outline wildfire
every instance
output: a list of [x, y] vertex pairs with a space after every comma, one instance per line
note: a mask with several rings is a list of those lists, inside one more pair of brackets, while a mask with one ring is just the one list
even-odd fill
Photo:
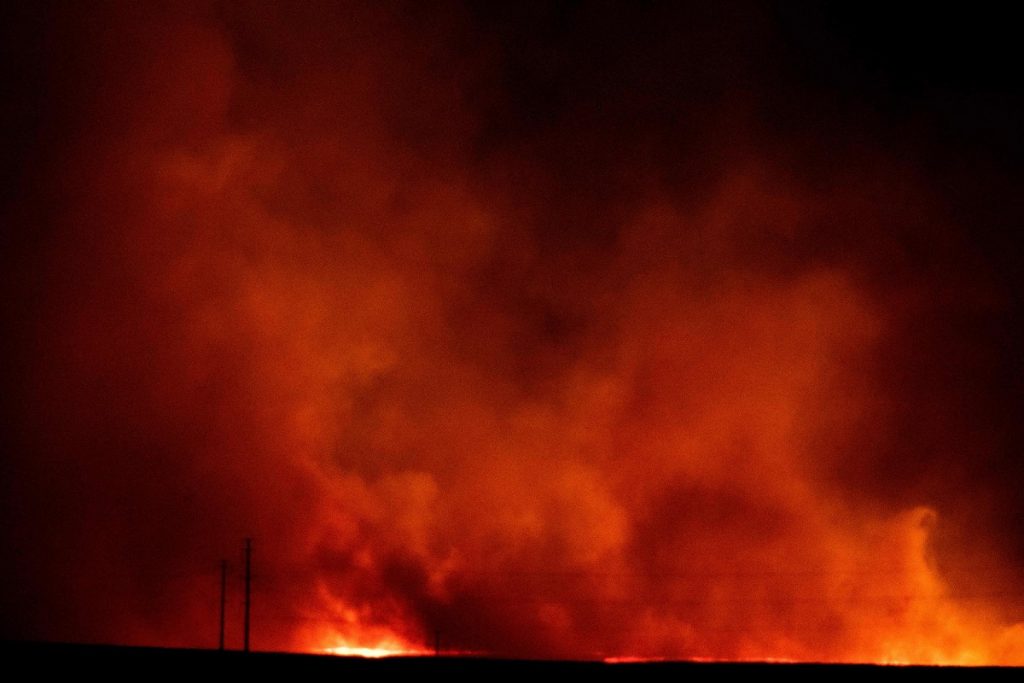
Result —
[[[1021, 249], [984, 228], [1022, 224], [1001, 209], [1022, 211], [1017, 181], [976, 155], [912, 148], [940, 129], [908, 119], [876, 138], [874, 99], [835, 91], [817, 70], [862, 53], [843, 42], [823, 60], [772, 53], [799, 31], [772, 31], [788, 10], [750, 20], [685, 17], [687, 3], [568, 3], [517, 10], [518, 4], [356, 2], [47, 4], [12, 47], [17, 86], [9, 118], [19, 129], [5, 168], [28, 169], [6, 185], [3, 232], [5, 337], [4, 440], [3, 547], [12, 549], [1, 580], [9, 637], [211, 645], [221, 558], [230, 563], [227, 615], [240, 613], [237, 538], [256, 538], [251, 624], [257, 646], [365, 657], [405, 656], [454, 651], [538, 658], [653, 660], [1024, 664], [1024, 547], [1022, 536]], [[993, 141], [1001, 97], [985, 90], [983, 107], [927, 104], [943, 120], [976, 109], [985, 120], [950, 137]], [[879, 97], [906, 78], [880, 78]], [[844, 110], [864, 102], [871, 116]]]
[[378, 641], [371, 645], [357, 645], [339, 636], [330, 636], [321, 641], [332, 644], [312, 647], [310, 651], [315, 651], [330, 655], [376, 658], [404, 656], [419, 656], [431, 654], [429, 650], [408, 645], [396, 639]]
[[345, 617], [337, 621], [338, 625], [324, 625], [303, 629], [303, 633], [297, 637], [297, 650], [343, 656], [373, 658], [431, 655], [426, 648], [403, 637], [386, 626], [362, 624], [353, 610], [345, 610]]

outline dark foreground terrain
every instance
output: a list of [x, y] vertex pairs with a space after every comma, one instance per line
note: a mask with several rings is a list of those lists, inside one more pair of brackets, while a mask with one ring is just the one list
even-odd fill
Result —
[[298, 654], [201, 650], [71, 644], [3, 642], [0, 649], [8, 670], [22, 670], [31, 674], [123, 676], [140, 677], [171, 674], [203, 675], [213, 673], [287, 676], [289, 680], [313, 680], [325, 677], [346, 681], [383, 679], [436, 680], [486, 680], [502, 676], [541, 680], [551, 675], [558, 680], [580, 679], [651, 680], [699, 680], [741, 676], [744, 680], [773, 679], [778, 677], [820, 680], [852, 674], [857, 680], [885, 678], [912, 680], [922, 674], [929, 678], [948, 677], [964, 680], [991, 679], [1020, 680], [1023, 669], [1000, 667], [948, 667], [760, 663], [709, 663], [685, 662], [620, 663], [513, 660], [478, 657], [398, 657], [378, 659]]

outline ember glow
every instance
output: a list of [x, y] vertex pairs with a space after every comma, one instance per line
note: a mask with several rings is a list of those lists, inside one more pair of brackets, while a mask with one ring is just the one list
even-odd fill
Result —
[[[217, 643], [220, 559], [229, 560], [229, 646], [241, 642], [241, 538], [254, 538], [253, 647], [374, 657], [435, 652], [624, 662], [667, 659], [1024, 665], [1023, 364], [1022, 111], [995, 22], [936, 15], [931, 33], [890, 15], [884, 29], [868, 11], [735, 8], [723, 14], [680, 6], [445, 4], [198, 2], [20, 8], [4, 24], [12, 96], [5, 114], [4, 317], [3, 638], [211, 647]], [[988, 47], [951, 60], [943, 31], [963, 31]]]
[[369, 646], [352, 645], [350, 641], [340, 638], [331, 640], [328, 636], [327, 642], [333, 644], [312, 650], [328, 654], [343, 656], [352, 656], [372, 658], [403, 656], [413, 656], [431, 654], [428, 650], [417, 649], [413, 646], [393, 640], [381, 640]]

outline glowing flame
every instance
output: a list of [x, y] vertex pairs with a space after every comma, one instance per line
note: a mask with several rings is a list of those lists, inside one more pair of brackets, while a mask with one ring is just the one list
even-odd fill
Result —
[[411, 648], [397, 641], [383, 641], [371, 646], [355, 645], [342, 642], [338, 644], [320, 648], [319, 651], [326, 654], [342, 656], [350, 656], [372, 658], [377, 658], [401, 656], [419, 656], [431, 653], [421, 648]]
[[324, 630], [310, 638], [304, 650], [340, 656], [375, 658], [409, 656], [422, 656], [434, 653], [421, 646], [413, 643], [385, 629], [375, 629], [353, 630], [347, 633], [332, 629]]

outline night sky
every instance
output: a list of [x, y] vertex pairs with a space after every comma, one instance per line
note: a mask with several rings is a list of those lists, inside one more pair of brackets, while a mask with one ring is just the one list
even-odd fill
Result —
[[1, 10], [0, 313], [2, 317], [0, 638], [216, 647], [220, 560], [229, 561], [229, 645], [240, 645], [242, 538], [254, 539], [253, 646], [258, 649], [349, 652], [433, 649], [521, 657], [613, 657], [1024, 664], [1024, 112], [1018, 21], [993, 8], [887, 10], [806, 3], [26, 2]]

